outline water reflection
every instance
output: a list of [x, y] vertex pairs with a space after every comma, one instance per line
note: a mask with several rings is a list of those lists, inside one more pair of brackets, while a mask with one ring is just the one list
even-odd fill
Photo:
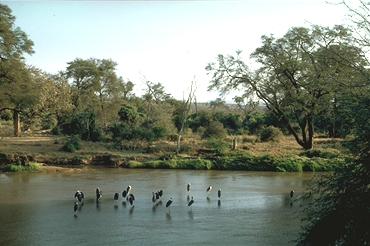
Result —
[[[299, 228], [298, 201], [289, 199], [289, 190], [293, 189], [299, 194], [304, 188], [311, 176], [304, 174], [294, 174], [206, 171], [101, 169], [64, 174], [14, 174], [0, 176], [0, 222], [0, 245], [99, 245], [128, 244], [135, 245], [150, 244], [142, 240], [149, 238], [154, 246], [165, 240], [165, 244], [170, 245], [185, 241], [189, 244], [202, 245], [206, 242], [212, 245], [286, 245], [296, 238]], [[117, 208], [113, 200], [108, 198], [95, 203], [95, 188], [98, 184], [106, 194], [113, 193], [123, 185], [122, 181], [135, 187], [135, 195], [138, 199], [135, 208], [127, 205], [125, 200], [121, 202], [123, 212], [114, 212]], [[84, 191], [87, 199], [83, 208], [78, 214], [78, 219], [74, 218], [71, 203], [73, 199], [69, 193], [77, 188]], [[154, 205], [150, 198], [154, 187], [164, 189], [164, 199], [168, 198], [170, 193], [176, 203], [170, 210], [162, 206], [162, 200]], [[210, 183], [225, 190], [222, 200], [217, 200], [217, 194], [212, 192], [206, 198], [205, 189]], [[186, 206], [192, 195], [195, 201], [193, 208]], [[186, 183], [192, 183], [191, 194], [186, 191]], [[100, 209], [105, 206], [111, 209]]]
[[189, 219], [194, 220], [194, 217], [192, 209], [191, 209], [188, 211], [188, 215]]

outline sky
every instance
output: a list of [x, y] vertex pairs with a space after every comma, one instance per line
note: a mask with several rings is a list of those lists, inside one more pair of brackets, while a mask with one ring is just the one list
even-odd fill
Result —
[[[142, 95], [145, 87], [145, 81], [160, 82], [165, 86], [166, 91], [178, 99], [182, 99], [193, 79], [197, 82], [197, 102], [206, 102], [217, 98], [219, 93], [207, 91], [210, 79], [205, 68], [209, 62], [215, 61], [218, 54], [232, 54], [237, 50], [241, 50], [247, 64], [251, 53], [260, 45], [260, 36], [273, 33], [276, 37], [282, 36], [293, 26], [309, 26], [313, 24], [328, 26], [345, 23], [347, 13], [344, 7], [330, 4], [323, 0], [254, 0], [228, 1], [1, 1], [10, 7], [16, 17], [15, 24], [25, 31], [34, 43], [34, 54], [26, 57], [26, 62], [50, 73], [65, 70], [67, 63], [77, 58], [88, 59], [88, 58], [111, 59], [118, 63], [116, 74], [135, 83], [135, 95]], [[235, 92], [225, 97], [226, 101], [231, 102]]]

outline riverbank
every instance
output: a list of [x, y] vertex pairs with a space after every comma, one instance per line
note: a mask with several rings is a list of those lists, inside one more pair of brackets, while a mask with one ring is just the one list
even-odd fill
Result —
[[[109, 143], [99, 143], [83, 142], [80, 150], [73, 153], [62, 152], [63, 139], [50, 136], [43, 137], [3, 138], [0, 143], [0, 170], [7, 171], [27, 170], [30, 163], [43, 163], [39, 166], [75, 167], [74, 168], [89, 166], [117, 167], [128, 168], [147, 168], [180, 169], [227, 170], [292, 172], [313, 171], [333, 171], [339, 166], [352, 161], [352, 157], [331, 146], [338, 146], [338, 142], [327, 141], [315, 150], [307, 151], [298, 150], [294, 145], [288, 148], [290, 139], [278, 142], [264, 143], [242, 143], [237, 150], [218, 151], [211, 148], [198, 147], [195, 151], [187, 151], [176, 157], [169, 147], [163, 147], [163, 143], [157, 143], [156, 151], [141, 150], [133, 151], [120, 151], [112, 148]], [[9, 163], [13, 165], [12, 169], [9, 168]]]

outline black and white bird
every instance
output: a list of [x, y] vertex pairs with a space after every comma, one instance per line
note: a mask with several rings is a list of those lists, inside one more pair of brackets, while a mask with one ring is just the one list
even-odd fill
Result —
[[132, 188], [130, 185], [126, 188], [126, 197], [127, 195], [126, 199], [128, 202], [129, 198], [129, 195]]
[[159, 192], [155, 192], [155, 198], [157, 201], [160, 197]]
[[294, 190], [291, 190], [290, 193], [290, 198], [293, 198], [294, 194]]
[[127, 190], [123, 190], [122, 195], [123, 199], [126, 198], [127, 194]]
[[158, 193], [161, 198], [163, 195], [163, 190], [159, 190]]
[[194, 203], [194, 200], [192, 196], [191, 199], [188, 204], [188, 208], [189, 207]]
[[102, 192], [98, 186], [96, 189], [96, 201], [98, 202], [101, 198], [102, 196]]
[[173, 201], [171, 197], [167, 202], [166, 204], [166, 208], [169, 208]]
[[135, 199], [134, 195], [133, 194], [129, 194], [128, 199], [129, 202], [131, 206], [133, 206]]
[[218, 199], [221, 199], [221, 189], [219, 189], [218, 192]]
[[212, 190], [212, 186], [209, 186], [206, 190], [207, 194], [208, 193]]
[[115, 193], [114, 196], [114, 200], [117, 201], [118, 201], [119, 197], [119, 193]]
[[84, 198], [84, 193], [78, 190], [77, 190], [74, 196], [78, 201], [78, 202], [82, 203]]
[[187, 185], [187, 192], [190, 192], [191, 184], [189, 182]]

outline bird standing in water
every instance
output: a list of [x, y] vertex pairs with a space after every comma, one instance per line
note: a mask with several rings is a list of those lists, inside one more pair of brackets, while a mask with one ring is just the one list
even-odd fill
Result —
[[130, 199], [129, 198], [129, 195], [132, 188], [130, 185], [126, 188], [126, 197], [127, 195], [126, 200]]
[[221, 197], [221, 189], [219, 189], [218, 192], [218, 198], [220, 201]]
[[173, 201], [171, 197], [167, 202], [166, 204], [166, 208], [167, 208], [171, 209], [169, 207], [171, 206], [169, 205], [171, 205]]
[[188, 204], [188, 207], [192, 207], [191, 206], [194, 202], [194, 200], [192, 196], [191, 199]]
[[96, 201], [99, 202], [99, 200], [100, 200], [102, 196], [102, 192], [98, 186], [96, 189]]
[[291, 190], [290, 193], [290, 198], [293, 198], [294, 194], [294, 190]]
[[84, 193], [78, 190], [77, 190], [74, 196], [78, 201], [80, 203], [82, 203], [84, 198]]
[[209, 198], [209, 194], [212, 189], [212, 186], [210, 186], [206, 189], [207, 195], [208, 200]]
[[133, 194], [129, 194], [128, 199], [129, 202], [132, 207], [135, 200], [135, 198]]
[[190, 192], [191, 184], [189, 182], [187, 185], [187, 192]]

